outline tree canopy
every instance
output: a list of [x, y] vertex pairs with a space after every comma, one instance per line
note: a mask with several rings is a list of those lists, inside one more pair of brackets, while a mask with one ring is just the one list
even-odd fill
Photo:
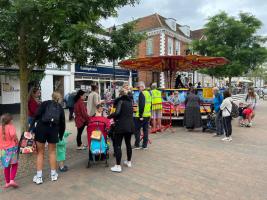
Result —
[[27, 106], [28, 87], [29, 75], [35, 67], [41, 68], [50, 63], [55, 63], [60, 66], [71, 60], [84, 65], [89, 60], [96, 63], [106, 56], [106, 51], [100, 51], [107, 47], [108, 42], [99, 36], [107, 33], [99, 22], [101, 19], [117, 15], [117, 9], [126, 5], [134, 5], [138, 0], [53, 0], [0, 0], [0, 64], [6, 66], [14, 65], [19, 66], [20, 72], [21, 123], [24, 130], [26, 128]]
[[254, 69], [259, 65], [265, 62], [267, 58], [267, 49], [263, 46], [266, 40], [267, 39], [257, 34], [257, 31], [261, 28], [262, 24], [256, 17], [248, 13], [240, 13], [238, 18], [230, 16], [224, 12], [222, 12], [210, 18], [208, 22], [205, 26], [205, 39], [203, 40], [193, 42], [193, 49], [203, 55], [225, 57], [230, 60], [230, 63], [222, 67], [215, 68], [202, 70], [202, 72], [216, 77], [229, 77], [240, 76]]

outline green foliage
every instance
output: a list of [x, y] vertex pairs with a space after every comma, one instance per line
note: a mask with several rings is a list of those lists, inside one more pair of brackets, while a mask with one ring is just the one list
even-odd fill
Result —
[[99, 20], [111, 16], [116, 16], [117, 12], [116, 9], [123, 6], [136, 3], [136, 0], [59, 0], [0, 0], [0, 63], [9, 66], [15, 64], [20, 65], [20, 62], [24, 62], [27, 68], [31, 69], [36, 66], [43, 67], [48, 63], [52, 62], [61, 65], [72, 59], [80, 63], [86, 63], [89, 57], [95, 62], [102, 59], [103, 54], [95, 53], [93, 50], [101, 48], [103, 41], [99, 40], [98, 34], [102, 34], [104, 31], [99, 23]]
[[225, 57], [231, 61], [230, 63], [222, 67], [211, 69], [206, 69], [201, 71], [201, 72], [217, 77], [231, 77], [238, 76], [242, 75], [255, 68], [259, 65], [266, 61], [267, 57], [267, 50], [263, 45], [267, 39], [263, 37], [255, 34], [261, 28], [262, 24], [259, 20], [252, 15], [247, 13], [240, 13], [239, 18], [235, 18], [227, 15], [225, 12], [222, 12], [210, 18], [208, 22], [205, 26], [205, 32], [206, 40], [196, 41], [193, 42], [193, 49], [203, 55]]

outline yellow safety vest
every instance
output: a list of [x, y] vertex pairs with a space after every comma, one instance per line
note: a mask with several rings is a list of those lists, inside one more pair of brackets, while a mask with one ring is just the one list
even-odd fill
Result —
[[[152, 98], [149, 92], [147, 91], [143, 91], [143, 93], [145, 97], [145, 105], [144, 110], [143, 117], [151, 117], [151, 110]], [[137, 108], [136, 117], [140, 117], [139, 114], [139, 107], [137, 104]]]
[[152, 110], [162, 110], [162, 96], [161, 91], [160, 91], [156, 89], [155, 89], [151, 91], [152, 95]]

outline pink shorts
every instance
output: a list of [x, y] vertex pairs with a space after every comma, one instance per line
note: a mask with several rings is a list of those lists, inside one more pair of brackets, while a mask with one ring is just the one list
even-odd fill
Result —
[[157, 119], [162, 118], [162, 110], [152, 110], [152, 119]]

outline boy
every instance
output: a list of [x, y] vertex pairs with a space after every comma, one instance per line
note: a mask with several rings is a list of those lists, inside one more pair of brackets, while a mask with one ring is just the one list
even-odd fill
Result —
[[66, 151], [67, 137], [72, 133], [65, 131], [64, 134], [63, 139], [58, 142], [56, 146], [57, 157], [57, 161], [59, 164], [59, 171], [62, 172], [67, 172], [68, 170], [68, 168], [65, 164], [64, 166], [64, 162], [66, 159]]

